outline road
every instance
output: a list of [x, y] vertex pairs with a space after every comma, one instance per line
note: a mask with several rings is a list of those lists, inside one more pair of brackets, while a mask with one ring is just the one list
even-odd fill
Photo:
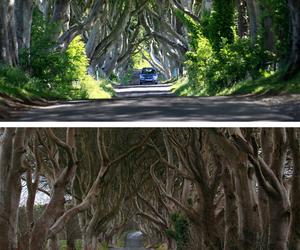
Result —
[[135, 232], [129, 233], [125, 241], [125, 248], [110, 248], [110, 250], [146, 250], [146, 248], [144, 248], [143, 234], [139, 231], [137, 231]]
[[120, 87], [116, 89], [117, 97], [111, 100], [95, 100], [75, 101], [58, 103], [45, 107], [41, 107], [19, 111], [21, 110], [13, 111], [11, 121], [94, 121], [114, 122], [121, 121], [125, 122], [132, 121], [164, 121], [168, 122], [207, 121], [290, 121], [300, 121], [299, 106], [300, 102], [298, 96], [297, 103], [292, 105], [280, 105], [273, 102], [268, 102], [256, 97], [176, 97], [170, 91], [170, 85], [151, 85]]

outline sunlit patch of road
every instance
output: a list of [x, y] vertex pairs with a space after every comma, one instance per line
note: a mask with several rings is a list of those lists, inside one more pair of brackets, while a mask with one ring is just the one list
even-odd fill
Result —
[[174, 95], [171, 91], [171, 85], [163, 84], [157, 84], [155, 85], [150, 84], [146, 85], [137, 85], [121, 86], [115, 87], [116, 96], [117, 98], [134, 97], [142, 97], [161, 96], [174, 96]]

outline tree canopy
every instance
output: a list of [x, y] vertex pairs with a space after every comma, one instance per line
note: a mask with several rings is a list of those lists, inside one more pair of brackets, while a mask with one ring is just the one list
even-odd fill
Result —
[[[26, 61], [27, 71], [31, 72], [34, 67], [30, 60], [35, 50], [34, 45], [37, 17], [32, 13], [39, 12], [44, 26], [49, 27], [44, 30], [48, 42], [53, 44], [45, 50], [49, 52], [54, 50], [60, 52], [64, 52], [76, 37], [80, 36], [85, 45], [86, 54], [89, 60], [89, 73], [94, 75], [97, 70], [102, 76], [109, 77], [115, 76], [122, 80], [132, 65], [132, 59], [135, 54], [139, 54], [151, 65], [157, 68], [165, 78], [181, 75], [187, 71], [191, 88], [200, 88], [205, 89], [206, 93], [212, 93], [250, 77], [254, 79], [267, 74], [279, 71], [281, 76], [288, 78], [293, 76], [298, 72], [300, 59], [299, 45], [300, 41], [299, 37], [299, 4], [297, 0], [264, 0], [260, 1], [254, 0], [187, 0], [119, 0], [115, 1], [105, 0], [71, 0], [65, 1], [3, 0], [1, 6], [0, 28], [1, 32], [0, 45], [0, 63], [18, 66]], [[25, 49], [27, 57], [23, 58]]]
[[[169, 250], [193, 249], [197, 250], [206, 249], [298, 249], [300, 244], [299, 233], [299, 130], [279, 128], [245, 129], [234, 128], [222, 129], [112, 129], [80, 128], [42, 129], [6, 128], [0, 130], [0, 244], [2, 249], [45, 249], [48, 241], [48, 249], [59, 249], [60, 239], [66, 239], [69, 249], [74, 249], [75, 239], [81, 239], [83, 249], [88, 250], [97, 249], [98, 243], [114, 245], [130, 230], [138, 230], [143, 232], [147, 244], [154, 247], [164, 243]], [[48, 196], [46, 204], [36, 207], [36, 201], [41, 192]], [[80, 229], [74, 237], [74, 219]], [[20, 204], [21, 195], [25, 189], [28, 193]], [[22, 208], [26, 210], [22, 217], [17, 217]], [[62, 236], [61, 232], [65, 232], [66, 236]]]

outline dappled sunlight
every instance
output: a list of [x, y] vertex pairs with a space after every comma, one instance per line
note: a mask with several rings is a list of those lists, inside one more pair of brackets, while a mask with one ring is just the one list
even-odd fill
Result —
[[[162, 98], [156, 97], [141, 97], [139, 98], [129, 98], [109, 100], [96, 100], [92, 102], [85, 101], [74, 104], [62, 104], [19, 112], [14, 112], [12, 120], [16, 119], [24, 121], [291, 121], [295, 119], [291, 114], [290, 109], [288, 113], [283, 110], [276, 109], [262, 101], [251, 98], [241, 97], [210, 97], [206, 98], [186, 97], [181, 98], [177, 97], [166, 97]], [[298, 106], [293, 106], [295, 110]]]

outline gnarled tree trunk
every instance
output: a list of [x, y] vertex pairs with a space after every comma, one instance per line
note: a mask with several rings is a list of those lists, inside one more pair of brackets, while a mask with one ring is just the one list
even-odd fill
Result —
[[18, 46], [16, 34], [15, 18], [14, 9], [14, 1], [12, 0], [1, 0], [0, 3], [0, 64], [17, 65], [18, 63]]
[[291, 197], [291, 221], [289, 235], [289, 250], [300, 250], [300, 226], [299, 228], [300, 222], [300, 198], [299, 200], [300, 194], [300, 155], [299, 136], [296, 132], [296, 129], [291, 129], [290, 127], [287, 131], [289, 142], [292, 154], [294, 166], [294, 173], [292, 182]]
[[2, 136], [2, 142], [0, 148], [0, 243], [1, 249], [10, 250], [17, 249], [18, 247], [17, 237], [18, 217], [18, 210], [21, 192], [21, 185], [22, 163], [25, 150], [25, 129], [6, 128]]
[[238, 213], [237, 200], [234, 181], [228, 167], [225, 167], [224, 170], [223, 179], [223, 185], [225, 197], [225, 225], [224, 246], [224, 250], [237, 250], [239, 249], [238, 238]]
[[20, 49], [24, 48], [29, 49], [30, 45], [31, 31], [32, 18], [33, 10], [33, 1], [31, 0], [16, 0], [15, 3], [15, 11], [16, 27], [16, 31], [19, 49]]
[[300, 66], [300, 2], [297, 0], [288, 0], [288, 8], [289, 6], [291, 20], [290, 23], [292, 31], [292, 45], [290, 49], [289, 57], [288, 62], [288, 68], [285, 77], [289, 78], [293, 76], [298, 72], [299, 72]]

